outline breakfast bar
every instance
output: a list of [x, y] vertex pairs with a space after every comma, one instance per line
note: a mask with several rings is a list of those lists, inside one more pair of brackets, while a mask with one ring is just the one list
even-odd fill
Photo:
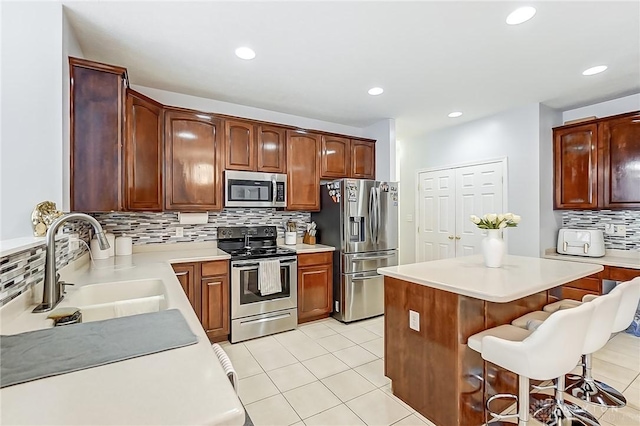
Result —
[[486, 329], [509, 323], [514, 319], [529, 312], [541, 309], [549, 300], [549, 290], [568, 282], [599, 272], [604, 268], [598, 265], [516, 256], [506, 256], [502, 268], [485, 268], [481, 254], [464, 257], [390, 267], [377, 269], [385, 278], [385, 344], [384, 351], [385, 375], [391, 379], [394, 394], [434, 423], [440, 425], [481, 425], [488, 420], [483, 403], [489, 397], [498, 393], [517, 393], [517, 376], [483, 360], [479, 353], [467, 348], [467, 339], [472, 335]]

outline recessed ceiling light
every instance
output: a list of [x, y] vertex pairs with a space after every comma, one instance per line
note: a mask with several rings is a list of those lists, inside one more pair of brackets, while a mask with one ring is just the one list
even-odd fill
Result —
[[376, 96], [381, 94], [385, 91], [381, 88], [379, 87], [374, 87], [370, 89], [369, 88], [368, 93], [371, 95]]
[[448, 114], [448, 117], [453, 118], [460, 117], [462, 114], [462, 112], [456, 111], [457, 112], [452, 112]]
[[517, 25], [527, 21], [531, 19], [535, 15], [536, 11], [535, 7], [525, 6], [526, 7], [521, 7], [515, 10], [508, 15], [506, 19], [506, 23], [510, 25]]
[[584, 71], [583, 72], [582, 74], [586, 76], [588, 76], [600, 73], [606, 70], [607, 68], [607, 66], [605, 65], [602, 65], [598, 66], [592, 67]]
[[237, 56], [242, 59], [249, 60], [255, 58], [256, 54], [255, 53], [251, 48], [247, 47], [240, 47], [235, 50], [236, 57]]

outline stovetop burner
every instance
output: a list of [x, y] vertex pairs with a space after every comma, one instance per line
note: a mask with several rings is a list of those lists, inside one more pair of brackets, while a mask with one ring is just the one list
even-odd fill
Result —
[[291, 256], [297, 253], [293, 250], [277, 247], [277, 230], [275, 226], [257, 226], [255, 227], [222, 227], [218, 228], [218, 248], [230, 254], [232, 260], [255, 259], [262, 258]]
[[249, 250], [242, 249], [227, 251], [231, 256], [231, 260], [246, 259], [252, 259], [274, 257], [278, 257], [295, 255], [296, 252], [292, 250], [276, 247], [272, 247], [270, 248], [261, 248]]

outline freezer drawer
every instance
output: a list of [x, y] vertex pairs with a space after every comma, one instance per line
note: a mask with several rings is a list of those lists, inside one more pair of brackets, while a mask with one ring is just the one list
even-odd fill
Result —
[[338, 308], [334, 313], [334, 317], [344, 322], [350, 322], [380, 315], [384, 313], [384, 277], [374, 272], [368, 273], [342, 274], [341, 278]]
[[398, 263], [398, 259], [397, 250], [391, 250], [387, 251], [373, 252], [347, 254], [342, 255], [342, 272], [346, 274], [351, 273], [370, 271], [376, 271], [378, 268], [390, 266], [396, 266]]

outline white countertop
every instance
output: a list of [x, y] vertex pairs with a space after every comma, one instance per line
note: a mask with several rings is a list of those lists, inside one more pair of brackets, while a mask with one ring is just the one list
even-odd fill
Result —
[[295, 246], [291, 245], [279, 244], [279, 247], [295, 250], [297, 254], [308, 254], [313, 253], [324, 252], [335, 251], [335, 247], [320, 244], [312, 245], [301, 243], [297, 243]]
[[462, 295], [492, 302], [505, 303], [537, 293], [603, 270], [601, 265], [588, 264], [519, 256], [505, 256], [502, 268], [488, 268], [484, 266], [482, 254], [463, 257], [389, 267], [379, 268], [378, 272], [383, 275]]
[[[145, 425], [175, 424], [242, 425], [244, 421], [244, 410], [220, 364], [202, 327], [171, 268], [170, 263], [229, 259], [229, 255], [215, 248], [184, 249], [184, 246], [174, 245], [171, 250], [151, 251], [97, 262], [94, 268], [87, 263], [74, 271], [73, 266], [62, 271], [63, 279], [81, 286], [100, 283], [144, 279], [161, 279], [166, 287], [167, 309], [178, 308], [198, 339], [198, 344], [102, 366], [4, 388], [0, 390], [0, 424], [33, 424], [80, 425], [95, 424], [114, 425], [118, 424]], [[2, 333], [13, 333], [28, 330], [34, 321], [43, 319], [48, 313], [32, 314], [27, 298], [21, 296], [0, 309]]]
[[588, 263], [617, 267], [635, 269], [640, 269], [640, 251], [624, 250], [606, 250], [605, 256], [601, 257], [587, 257], [571, 255], [558, 254], [555, 248], [545, 250], [544, 258], [548, 259], [563, 260], [575, 262]]

